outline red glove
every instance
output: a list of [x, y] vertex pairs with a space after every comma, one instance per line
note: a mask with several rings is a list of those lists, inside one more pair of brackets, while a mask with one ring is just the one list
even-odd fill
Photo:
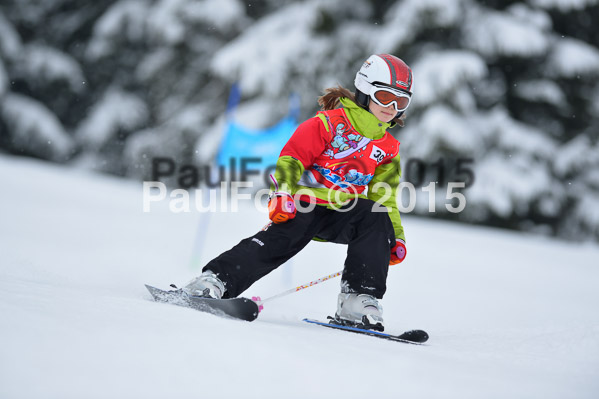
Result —
[[391, 250], [390, 266], [391, 265], [395, 265], [400, 263], [405, 259], [407, 252], [406, 248], [405, 243], [404, 241], [400, 239], [396, 239], [396, 243], [395, 245]]
[[277, 224], [284, 223], [296, 216], [296, 207], [293, 198], [290, 194], [283, 192], [275, 192], [269, 201], [268, 205], [269, 217], [273, 222]]

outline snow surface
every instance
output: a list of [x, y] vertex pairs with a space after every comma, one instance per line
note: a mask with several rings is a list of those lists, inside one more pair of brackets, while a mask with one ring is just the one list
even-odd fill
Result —
[[[387, 331], [394, 332], [423, 327], [431, 336], [428, 346], [412, 346], [329, 330], [300, 322], [303, 317], [322, 319], [335, 311], [338, 282], [329, 281], [267, 304], [259, 319], [252, 323], [224, 319], [178, 307], [151, 302], [143, 283], [165, 287], [172, 282], [182, 284], [200, 272], [190, 261], [197, 230], [206, 232], [201, 264], [265, 225], [266, 215], [246, 205], [241, 212], [170, 214], [167, 202], [154, 204], [150, 213], [142, 213], [142, 184], [4, 155], [0, 157], [1, 204], [0, 213], [0, 398], [151, 398], [178, 397], [219, 398], [361, 398], [365, 397], [456, 398], [597, 398], [599, 393], [599, 289], [599, 246], [579, 245], [530, 235], [403, 216], [410, 251], [405, 264], [391, 268], [384, 302]], [[345, 246], [313, 242], [291, 262], [249, 288], [245, 295], [267, 297], [341, 269]]]

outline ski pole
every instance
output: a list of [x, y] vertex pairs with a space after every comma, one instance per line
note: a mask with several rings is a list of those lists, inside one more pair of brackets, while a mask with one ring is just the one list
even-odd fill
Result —
[[315, 285], [333, 278], [340, 276], [342, 273], [342, 271], [338, 271], [338, 272], [331, 274], [310, 282], [296, 287], [285, 291], [270, 297], [263, 300], [259, 297], [252, 297], [252, 300], [257, 303], [259, 307], [259, 311], [263, 310], [263, 305], [265, 302], [273, 300], [296, 292]]

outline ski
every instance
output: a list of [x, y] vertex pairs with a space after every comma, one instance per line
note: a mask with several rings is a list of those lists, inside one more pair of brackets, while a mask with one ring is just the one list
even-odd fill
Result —
[[302, 321], [330, 328], [366, 335], [373, 336], [378, 338], [416, 345], [422, 345], [428, 340], [429, 336], [424, 330], [413, 330], [407, 331], [397, 336], [373, 330], [369, 330], [345, 325], [334, 324], [306, 318]]
[[167, 291], [147, 285], [144, 285], [148, 290], [156, 302], [167, 303], [190, 308], [219, 316], [249, 321], [255, 320], [258, 316], [259, 311], [258, 306], [255, 302], [249, 299], [241, 297], [229, 299], [219, 299], [194, 296], [190, 295], [181, 289]]

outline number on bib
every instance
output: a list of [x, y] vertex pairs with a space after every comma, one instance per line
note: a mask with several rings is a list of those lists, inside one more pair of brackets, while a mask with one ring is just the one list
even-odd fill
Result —
[[374, 145], [372, 147], [371, 155], [370, 153], [370, 158], [374, 160], [378, 163], [382, 162], [385, 156], [385, 154], [383, 150], [382, 150], [378, 147]]

